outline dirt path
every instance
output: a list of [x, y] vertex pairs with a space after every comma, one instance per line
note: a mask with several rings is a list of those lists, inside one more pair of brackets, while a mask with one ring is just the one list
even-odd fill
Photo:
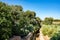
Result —
[[36, 40], [49, 40], [50, 38], [46, 35], [45, 37], [43, 34], [41, 30], [40, 29], [40, 33], [39, 37], [36, 38]]
[[41, 31], [40, 32], [39, 37], [36, 38], [36, 40], [44, 40], [44, 37]]
[[41, 30], [40, 31], [40, 37], [39, 35], [40, 40], [45, 40]]

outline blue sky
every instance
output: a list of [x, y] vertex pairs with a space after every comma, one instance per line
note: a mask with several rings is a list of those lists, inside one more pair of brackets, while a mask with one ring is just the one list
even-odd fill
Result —
[[56, 19], [60, 19], [60, 1], [58, 0], [0, 0], [1, 1], [6, 3], [10, 5], [21, 5], [22, 6], [24, 11], [28, 10], [35, 11], [37, 16], [41, 18], [42, 19], [44, 19], [46, 17], [52, 17]]

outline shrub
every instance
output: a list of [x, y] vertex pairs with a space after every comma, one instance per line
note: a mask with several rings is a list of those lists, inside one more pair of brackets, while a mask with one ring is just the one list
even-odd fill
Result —
[[56, 33], [59, 31], [59, 27], [60, 27], [59, 25], [43, 25], [41, 31], [42, 29], [42, 33], [45, 35], [47, 35], [51, 37]]
[[[7, 40], [11, 37], [15, 35], [21, 36], [22, 37], [26, 37], [24, 36], [28, 35], [29, 32], [36, 32], [34, 31], [38, 29], [40, 25], [39, 26], [40, 22], [38, 24], [38, 21], [34, 18], [36, 18], [35, 14], [36, 16], [35, 12], [32, 11], [24, 12], [22, 7], [20, 6], [15, 5], [17, 6], [14, 5], [12, 6], [7, 5], [4, 3], [0, 2], [0, 40]], [[30, 21], [34, 19], [36, 21]], [[25, 15], [24, 16], [24, 14], [25, 14]]]
[[60, 40], [60, 31], [59, 33], [55, 33], [51, 38], [50, 40]]

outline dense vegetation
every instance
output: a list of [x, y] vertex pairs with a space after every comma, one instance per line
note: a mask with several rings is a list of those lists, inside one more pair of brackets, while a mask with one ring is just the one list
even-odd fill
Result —
[[42, 29], [41, 27], [42, 32], [44, 35], [48, 35], [50, 38], [50, 40], [60, 40], [60, 20], [58, 19], [54, 19], [51, 17], [47, 17], [43, 20], [45, 21], [42, 21]]
[[50, 40], [60, 40], [60, 25], [43, 25], [41, 31], [42, 29], [42, 33], [45, 35], [48, 35], [50, 38]]
[[10, 5], [0, 2], [0, 40], [7, 40], [14, 35], [18, 35], [19, 36], [24, 37], [30, 32], [34, 33], [35, 32], [40, 28], [40, 23], [41, 21], [39, 17], [36, 17], [36, 13], [34, 11], [26, 10], [28, 11], [24, 12], [22, 6], [14, 5]]

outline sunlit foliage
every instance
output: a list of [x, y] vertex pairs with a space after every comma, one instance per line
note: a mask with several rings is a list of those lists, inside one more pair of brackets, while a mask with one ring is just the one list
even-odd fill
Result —
[[31, 10], [24, 12], [22, 6], [14, 5], [8, 5], [4, 3], [0, 2], [0, 40], [7, 40], [11, 37], [15, 35], [21, 36], [22, 37], [26, 37], [24, 36], [28, 35], [29, 31], [30, 32], [34, 33], [39, 27], [40, 29], [39, 25], [40, 27], [40, 19], [36, 17], [36, 13], [33, 11], [29, 11]]

